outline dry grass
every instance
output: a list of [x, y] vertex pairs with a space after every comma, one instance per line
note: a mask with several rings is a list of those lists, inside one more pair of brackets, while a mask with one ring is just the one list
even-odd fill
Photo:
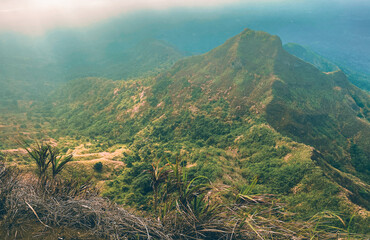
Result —
[[[58, 183], [50, 183], [45, 187], [45, 191], [38, 187], [37, 180], [33, 175], [27, 174], [22, 176], [20, 181], [15, 185], [11, 192], [7, 194], [4, 207], [7, 211], [2, 215], [1, 222], [1, 227], [3, 234], [2, 238], [15, 239], [31, 239], [36, 235], [44, 235], [64, 228], [66, 232], [72, 229], [84, 232], [83, 236], [78, 239], [118, 239], [141, 238], [145, 239], [149, 236], [158, 239], [170, 239], [164, 232], [162, 225], [157, 221], [147, 218], [140, 217], [98, 196], [97, 192], [90, 185], [74, 185], [61, 181]], [[37, 230], [30, 232], [28, 225], [39, 226]]]

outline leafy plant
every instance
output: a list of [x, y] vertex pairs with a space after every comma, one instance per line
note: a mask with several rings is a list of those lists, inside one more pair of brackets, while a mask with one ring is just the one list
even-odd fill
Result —
[[49, 151], [49, 156], [52, 168], [52, 177], [54, 178], [63, 170], [65, 166], [68, 162], [72, 161], [73, 156], [72, 155], [64, 156], [58, 156], [60, 152], [59, 149], [55, 148], [48, 144], [47, 147]]
[[258, 179], [259, 178], [255, 177], [254, 178], [251, 184], [243, 186], [243, 187], [240, 191], [236, 196], [236, 202], [238, 203], [244, 201], [250, 200], [252, 201], [256, 201], [250, 195], [252, 191], [255, 187], [257, 183]]
[[72, 161], [73, 157], [72, 155], [64, 156], [59, 156], [60, 150], [47, 143], [43, 143], [37, 142], [33, 145], [30, 145], [23, 141], [22, 145], [29, 155], [35, 162], [37, 167], [37, 171], [36, 171], [39, 181], [41, 185], [45, 185], [49, 177], [48, 174], [48, 170], [51, 164], [51, 172], [53, 180], [63, 169], [68, 162]]
[[154, 201], [154, 208], [155, 212], [157, 210], [158, 200], [158, 193], [161, 182], [162, 183], [166, 181], [168, 174], [171, 171], [164, 168], [169, 165], [167, 164], [161, 167], [159, 167], [160, 161], [159, 159], [156, 163], [152, 163], [152, 169], [147, 171], [150, 174], [151, 178], [151, 185], [153, 189], [154, 195], [153, 197]]
[[50, 153], [48, 145], [42, 143], [36, 142], [33, 146], [29, 145], [24, 141], [22, 142], [25, 144], [22, 144], [23, 148], [27, 151], [30, 157], [35, 161], [37, 168], [36, 174], [38, 175], [39, 181], [42, 185], [46, 183], [47, 177], [47, 171], [49, 166], [51, 162], [50, 155]]

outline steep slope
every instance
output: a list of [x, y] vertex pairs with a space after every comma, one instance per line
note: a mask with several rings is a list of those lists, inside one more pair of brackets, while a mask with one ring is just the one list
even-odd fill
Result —
[[130, 81], [113, 81], [101, 79], [82, 79], [71, 82], [54, 96], [52, 116], [57, 118], [54, 126], [60, 129], [54, 137], [68, 134], [74, 136], [82, 135], [95, 139], [127, 144], [134, 154], [124, 158], [128, 168], [116, 181], [112, 182], [108, 196], [119, 202], [124, 202], [145, 208], [150, 197], [149, 180], [141, 176], [143, 169], [147, 169], [153, 159], [174, 158], [178, 153], [186, 158], [192, 176], [205, 175], [218, 184], [228, 184], [239, 188], [257, 176], [259, 180], [255, 191], [278, 194], [289, 201], [295, 210], [306, 217], [325, 209], [340, 211], [346, 209], [366, 211], [350, 203], [347, 198], [365, 208], [369, 206], [369, 186], [353, 175], [367, 180], [368, 150], [366, 146], [369, 142], [369, 96], [349, 83], [344, 74], [339, 71], [331, 74], [323, 73], [313, 66], [291, 55], [284, 50], [278, 37], [246, 29], [240, 34], [230, 39], [224, 44], [208, 53], [178, 61], [170, 70], [152, 78]]
[[[369, 132], [370, 128], [369, 121], [370, 117], [369, 112], [369, 95], [351, 84], [343, 73], [339, 71], [327, 74], [321, 72], [312, 66], [283, 51], [278, 57], [276, 62], [274, 71], [279, 80], [272, 86], [274, 98], [266, 109], [266, 119], [274, 128], [307, 144], [311, 145], [324, 152], [330, 155], [329, 160], [332, 165], [342, 170], [351, 171], [351, 160], [349, 157], [351, 143], [359, 145], [361, 149], [365, 151], [367, 156], [370, 156], [367, 147], [369, 143]], [[361, 160], [361, 165], [370, 162], [366, 158]]]

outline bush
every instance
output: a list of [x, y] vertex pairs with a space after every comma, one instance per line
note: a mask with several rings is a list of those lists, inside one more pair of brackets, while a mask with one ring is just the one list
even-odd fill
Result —
[[97, 173], [101, 173], [103, 168], [103, 166], [102, 162], [99, 162], [95, 163], [93, 167], [94, 171], [99, 172]]

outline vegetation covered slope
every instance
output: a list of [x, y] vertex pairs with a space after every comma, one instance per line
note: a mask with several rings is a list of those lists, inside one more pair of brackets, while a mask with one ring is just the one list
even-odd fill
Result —
[[[55, 136], [71, 135], [77, 137], [82, 135], [115, 143], [126, 143], [133, 152], [124, 158], [127, 167], [117, 179], [109, 184], [106, 195], [118, 202], [130, 204], [143, 209], [150, 209], [152, 194], [149, 178], [142, 172], [156, 159], [174, 161], [176, 155], [181, 155], [189, 169], [189, 176], [203, 175], [220, 185], [225, 184], [240, 189], [258, 177], [255, 193], [275, 193], [286, 199], [301, 217], [307, 217], [321, 210], [328, 209], [345, 212], [364, 211], [368, 206], [369, 186], [353, 175], [367, 181], [366, 167], [368, 154], [365, 147], [369, 140], [369, 121], [368, 110], [369, 96], [349, 83], [342, 72], [327, 74], [289, 54], [283, 49], [279, 38], [263, 32], [255, 32], [248, 29], [206, 54], [181, 60], [169, 70], [155, 77], [131, 81], [116, 81], [92, 78], [73, 81], [55, 94], [50, 108], [57, 130]], [[348, 198], [363, 207], [356, 207]]]
[[[272, 87], [274, 98], [266, 109], [266, 119], [274, 128], [305, 143], [315, 147], [328, 155], [328, 160], [330, 164], [344, 171], [351, 172], [351, 168], [354, 167], [361, 171], [368, 168], [368, 166], [364, 167], [369, 161], [369, 151], [367, 147], [369, 144], [369, 132], [370, 128], [369, 123], [370, 116], [369, 115], [369, 95], [356, 87], [351, 85], [343, 73], [339, 71], [327, 74], [321, 72], [312, 66], [298, 59], [283, 51], [278, 57], [276, 62], [274, 71], [279, 79]], [[365, 153], [361, 160], [355, 159], [355, 156], [350, 157], [351, 149], [354, 145]], [[359, 160], [361, 166], [356, 166]]]

